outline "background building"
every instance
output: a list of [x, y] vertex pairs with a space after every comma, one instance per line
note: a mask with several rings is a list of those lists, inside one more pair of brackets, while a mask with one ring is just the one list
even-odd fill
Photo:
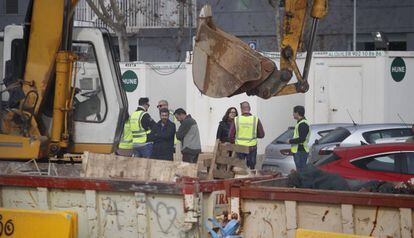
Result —
[[[258, 51], [277, 51], [276, 36], [275, 9], [269, 4], [269, 0], [161, 0], [119, 0], [123, 7], [130, 9], [139, 6], [134, 14], [129, 14], [127, 27], [130, 47], [131, 47], [130, 56], [131, 62], [136, 60], [152, 62], [184, 61], [186, 51], [192, 49], [192, 40], [196, 30], [196, 18], [201, 7], [207, 2], [211, 4], [213, 9], [214, 20], [219, 27], [228, 32], [255, 46]], [[353, 25], [354, 1], [356, 1], [356, 44], [357, 50], [375, 50], [374, 37], [375, 32], [382, 32], [389, 40], [389, 50], [414, 50], [414, 18], [412, 14], [414, 10], [414, 2], [410, 0], [391, 1], [387, 0], [329, 0], [329, 15], [320, 22], [315, 45], [315, 51], [344, 51], [353, 49]], [[0, 29], [9, 24], [22, 24], [29, 0], [0, 0]], [[80, 0], [75, 15], [77, 25], [92, 25], [103, 26], [84, 1]]]

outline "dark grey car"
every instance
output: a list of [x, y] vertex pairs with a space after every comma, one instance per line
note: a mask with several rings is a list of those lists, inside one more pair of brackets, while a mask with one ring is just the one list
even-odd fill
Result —
[[[270, 144], [266, 147], [265, 152], [265, 157], [262, 166], [262, 170], [282, 172], [280, 173], [284, 174], [289, 174], [291, 170], [296, 169], [293, 159], [293, 157], [290, 152], [291, 145], [286, 143], [287, 140], [293, 138], [294, 127], [290, 127], [278, 137]], [[348, 126], [353, 124], [339, 123], [334, 124], [316, 124], [310, 125], [310, 129], [311, 133], [309, 143], [310, 147], [316, 139], [319, 139], [323, 136], [327, 134], [336, 128], [343, 126]]]
[[387, 123], [385, 124], [362, 124], [340, 127], [327, 134], [312, 145], [308, 159], [308, 162], [313, 164], [322, 159], [327, 157], [331, 154], [335, 147], [345, 147], [388, 142], [388, 144], [393, 137], [397, 143], [400, 138], [406, 138], [412, 135], [411, 126], [406, 124]]

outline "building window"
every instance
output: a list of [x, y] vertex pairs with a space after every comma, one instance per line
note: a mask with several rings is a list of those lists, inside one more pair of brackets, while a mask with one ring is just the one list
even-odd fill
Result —
[[[388, 46], [388, 50], [391, 51], [406, 51], [407, 49], [407, 43], [403, 41], [390, 41]], [[376, 50], [374, 42], [358, 42], [357, 45], [357, 50], [362, 50], [371, 51]]]
[[16, 0], [6, 0], [5, 2], [5, 6], [6, 14], [18, 14], [18, 2], [20, 1]]
[[139, 60], [137, 58], [137, 45], [130, 45], [130, 51], [129, 53], [130, 61], [135, 61]]

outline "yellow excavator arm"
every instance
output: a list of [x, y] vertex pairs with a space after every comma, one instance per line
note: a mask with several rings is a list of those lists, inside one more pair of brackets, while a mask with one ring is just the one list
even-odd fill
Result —
[[[15, 26], [7, 26], [11, 33], [5, 35], [10, 42], [23, 42], [19, 48], [13, 43], [3, 49], [10, 53], [10, 59], [6, 60], [6, 76], [3, 81], [5, 85], [5, 90], [0, 90], [0, 113], [0, 159], [33, 159], [51, 157], [58, 157], [66, 153], [81, 153], [86, 150], [94, 152], [109, 153], [113, 152], [120, 137], [127, 110], [126, 93], [122, 90], [119, 66], [113, 57], [112, 47], [108, 32], [102, 29], [86, 28], [73, 29], [73, 15], [77, 0], [33, 0], [29, 5], [25, 27]], [[1, 92], [8, 92], [4, 102]], [[94, 136], [95, 132], [100, 132], [101, 136]]]
[[[20, 157], [35, 158], [39, 155], [53, 154], [63, 147], [67, 147], [69, 136], [67, 130], [67, 124], [69, 108], [72, 100], [70, 96], [72, 92], [71, 85], [71, 73], [75, 56], [71, 51], [72, 14], [78, 0], [35, 0], [29, 7], [30, 16], [28, 20], [30, 24], [30, 29], [27, 33], [28, 43], [23, 79], [15, 85], [21, 84], [22, 96], [18, 107], [7, 112], [3, 111], [0, 123], [1, 132], [0, 141], [3, 145], [1, 150], [2, 156], [10, 158]], [[53, 122], [48, 149], [41, 151], [40, 147], [44, 140], [48, 140], [40, 130], [36, 119], [41, 107], [44, 103], [47, 90], [53, 90], [59, 96], [54, 97]], [[50, 89], [53, 73], [56, 78], [55, 89]], [[7, 148], [13, 146], [25, 149], [13, 151]]]
[[[281, 54], [279, 70], [273, 61], [263, 56], [239, 39], [221, 30], [213, 23], [211, 6], [207, 5], [201, 9], [193, 54], [193, 78], [196, 86], [205, 95], [217, 98], [228, 97], [242, 93], [258, 96], [265, 99], [275, 96], [306, 92], [309, 88], [307, 80], [312, 54], [313, 43], [318, 21], [327, 14], [327, 0], [313, 0], [311, 15], [313, 19], [311, 32], [303, 74], [302, 75], [296, 63], [296, 55], [302, 36], [305, 23], [308, 0], [286, 0], [283, 21], [283, 35], [280, 46]], [[293, 84], [288, 84], [294, 72], [298, 82]]]

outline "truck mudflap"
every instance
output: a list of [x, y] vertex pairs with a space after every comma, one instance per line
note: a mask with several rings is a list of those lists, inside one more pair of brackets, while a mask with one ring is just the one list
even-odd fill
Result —
[[209, 237], [205, 224], [208, 219], [217, 217], [224, 211], [238, 214], [240, 221], [239, 235], [243, 237], [295, 237], [297, 228], [378, 237], [412, 237], [414, 196], [404, 195], [329, 191], [262, 186], [274, 177], [270, 176], [253, 178], [205, 181], [183, 177], [172, 183], [140, 181], [123, 179], [108, 179], [67, 177], [0, 175], [0, 205], [5, 208], [72, 211], [78, 214], [78, 237], [155, 237], [159, 238], [190, 237]]

